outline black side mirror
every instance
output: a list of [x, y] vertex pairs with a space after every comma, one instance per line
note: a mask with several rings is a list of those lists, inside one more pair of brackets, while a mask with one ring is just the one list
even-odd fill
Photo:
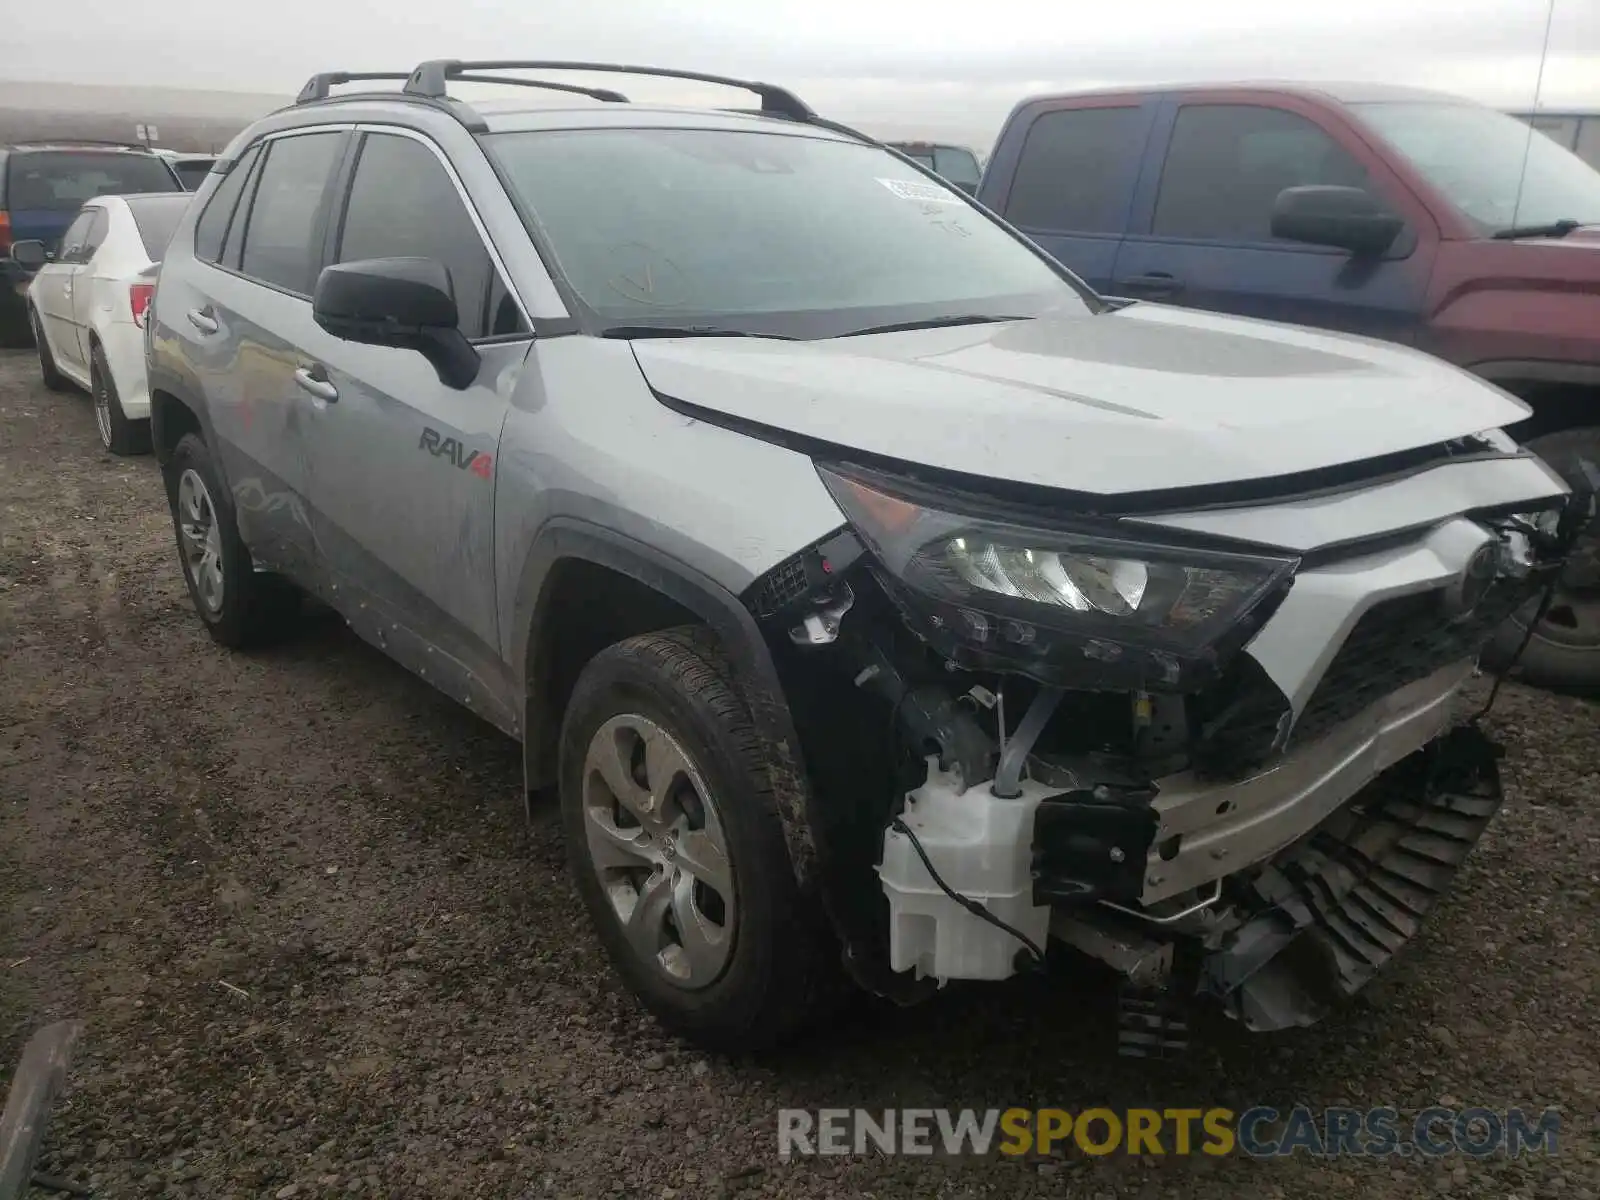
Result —
[[44, 242], [30, 239], [13, 242], [10, 253], [12, 260], [20, 266], [29, 270], [36, 270], [46, 264], [50, 257]]
[[1404, 219], [1383, 208], [1375, 197], [1361, 188], [1325, 185], [1290, 187], [1279, 193], [1274, 205], [1270, 228], [1274, 237], [1343, 249], [1357, 255], [1381, 255], [1391, 247], [1404, 229]]
[[432, 364], [442, 382], [456, 390], [466, 389], [477, 376], [480, 361], [476, 350], [458, 329], [458, 314], [448, 270], [436, 260], [416, 257], [352, 261], [324, 268], [318, 279], [313, 298], [313, 318], [321, 328], [340, 339], [367, 344], [416, 350]]
[[953, 182], [953, 186], [970, 196], [975, 197], [978, 185], [971, 182]]

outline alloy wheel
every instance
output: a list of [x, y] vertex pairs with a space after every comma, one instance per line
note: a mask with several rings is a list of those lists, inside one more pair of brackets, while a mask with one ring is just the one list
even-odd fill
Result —
[[92, 399], [97, 428], [101, 441], [107, 449], [111, 448], [113, 440], [109, 390], [103, 373], [96, 371], [92, 380]]
[[690, 756], [663, 728], [643, 715], [625, 714], [610, 718], [593, 736], [586, 754], [582, 779], [584, 825], [590, 863], [633, 951], [674, 985], [691, 990], [708, 986], [722, 975], [731, 957], [737, 902], [725, 834], [715, 801]]
[[220, 530], [213, 501], [203, 479], [195, 469], [189, 467], [180, 477], [177, 493], [178, 521], [185, 569], [194, 585], [197, 596], [207, 613], [213, 616], [221, 612], [225, 596]]

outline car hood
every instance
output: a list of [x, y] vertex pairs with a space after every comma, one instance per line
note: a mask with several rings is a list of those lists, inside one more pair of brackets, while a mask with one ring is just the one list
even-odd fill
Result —
[[655, 339], [634, 341], [634, 353], [651, 388], [667, 400], [851, 451], [977, 476], [1105, 495], [1225, 484], [1340, 466], [1521, 421], [1528, 411], [1519, 401], [1448, 364], [1400, 346], [1290, 326], [1142, 303], [1100, 314], [1049, 315], [1033, 320], [801, 342], [752, 339]]

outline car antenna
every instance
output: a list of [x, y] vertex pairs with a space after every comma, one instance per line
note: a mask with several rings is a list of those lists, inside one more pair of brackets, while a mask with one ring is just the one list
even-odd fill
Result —
[[[1556, 0], [1548, 0], [1544, 37], [1533, 99], [1533, 112], [1537, 113], [1541, 101], [1543, 77], [1548, 59]], [[1531, 148], [1536, 131], [1530, 119], [1528, 126], [1521, 169], [1509, 228], [1519, 227], [1520, 207], [1526, 180]]]

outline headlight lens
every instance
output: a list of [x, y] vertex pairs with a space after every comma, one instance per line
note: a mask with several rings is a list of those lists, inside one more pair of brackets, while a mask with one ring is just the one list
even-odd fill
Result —
[[[933, 643], [959, 661], [971, 661], [970, 651], [1007, 658], [1009, 665], [1048, 665], [1049, 670], [1029, 670], [1045, 678], [1088, 662], [1091, 677], [1114, 665], [1145, 680], [1140, 686], [1179, 687], [1201, 667], [1215, 667], [1218, 653], [1251, 631], [1249, 616], [1289, 585], [1297, 560], [1291, 557], [1151, 543], [1117, 533], [1107, 521], [1092, 530], [1042, 524], [1032, 515], [996, 519], [959, 514], [960, 499], [918, 494], [913, 486], [849, 468], [818, 467], [823, 480], [876, 558], [926, 619]], [[1080, 686], [1110, 686], [1104, 680]]]

